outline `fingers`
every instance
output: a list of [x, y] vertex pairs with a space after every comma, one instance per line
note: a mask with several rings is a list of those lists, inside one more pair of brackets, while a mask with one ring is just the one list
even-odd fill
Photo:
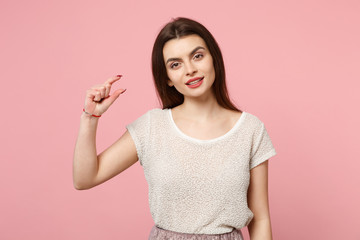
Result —
[[90, 89], [88, 90], [87, 91], [86, 97], [90, 100], [93, 101], [100, 101], [101, 97], [101, 96], [100, 92], [95, 89]]
[[107, 98], [109, 96], [112, 84], [117, 81], [122, 77], [122, 75], [119, 75], [112, 77], [107, 80], [103, 85], [104, 89], [101, 88], [101, 97], [103, 98]]
[[107, 80], [104, 84], [104, 85], [109, 84], [110, 84], [110, 86], [115, 82], [119, 80], [122, 76], [123, 75], [119, 75], [112, 77]]
[[84, 108], [87, 112], [94, 114], [99, 115], [103, 114], [113, 103], [120, 95], [126, 91], [126, 89], [118, 89], [113, 92], [110, 96], [110, 92], [112, 84], [117, 81], [121, 78], [121, 75], [119, 75], [114, 77], [110, 78], [102, 84], [98, 84], [87, 90]]
[[111, 84], [109, 83], [105, 83], [105, 97], [109, 96], [111, 88]]
[[92, 93], [94, 96], [93, 100], [96, 101], [100, 101], [105, 98], [109, 97], [109, 96], [111, 89], [112, 84], [117, 81], [122, 77], [122, 75], [118, 75], [110, 78], [102, 84], [96, 85], [91, 88], [93, 90]]

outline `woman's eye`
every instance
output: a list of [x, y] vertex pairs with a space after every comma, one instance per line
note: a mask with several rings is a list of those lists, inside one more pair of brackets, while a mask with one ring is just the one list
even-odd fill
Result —
[[179, 64], [178, 62], [177, 62], [173, 63], [170, 65], [170, 68], [174, 68], [180, 65]]
[[199, 53], [193, 56], [195, 57], [193, 58], [198, 59], [203, 57], [203, 54]]

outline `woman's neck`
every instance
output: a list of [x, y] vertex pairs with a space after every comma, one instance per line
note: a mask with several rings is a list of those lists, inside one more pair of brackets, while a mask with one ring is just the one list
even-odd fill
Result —
[[177, 113], [183, 117], [185, 117], [193, 120], [197, 122], [202, 122], [207, 121], [218, 118], [221, 112], [222, 113], [224, 109], [224, 108], [220, 106], [216, 100], [215, 96], [211, 95], [207, 96], [209, 97], [197, 98], [189, 98], [185, 97], [183, 104], [180, 105], [173, 109], [173, 110], [177, 111]]

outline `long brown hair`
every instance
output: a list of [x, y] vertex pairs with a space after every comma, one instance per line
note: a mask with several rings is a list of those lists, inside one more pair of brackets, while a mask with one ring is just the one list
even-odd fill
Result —
[[179, 17], [166, 24], [159, 33], [155, 41], [152, 52], [152, 70], [154, 82], [157, 92], [158, 99], [160, 99], [163, 105], [162, 109], [175, 107], [183, 103], [185, 97], [174, 88], [176, 87], [171, 87], [167, 84], [168, 78], [163, 57], [163, 48], [166, 42], [172, 39], [193, 34], [196, 34], [202, 38], [205, 42], [213, 59], [213, 63], [215, 71], [215, 80], [212, 86], [218, 104], [224, 108], [241, 112], [231, 101], [228, 94], [225, 78], [225, 71], [223, 59], [220, 49], [216, 41], [210, 32], [201, 24], [191, 19]]

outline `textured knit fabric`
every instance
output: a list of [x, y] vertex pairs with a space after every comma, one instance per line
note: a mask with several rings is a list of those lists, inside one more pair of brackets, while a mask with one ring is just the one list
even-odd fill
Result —
[[231, 232], [222, 234], [196, 234], [180, 233], [163, 229], [159, 228], [155, 224], [151, 230], [148, 240], [244, 240], [244, 238], [240, 229], [235, 229]]
[[153, 108], [126, 126], [135, 144], [140, 164], [143, 168], [148, 187], [150, 211], [156, 226], [168, 230], [181, 233], [200, 234], [220, 234], [230, 232], [234, 229], [240, 229], [249, 224], [253, 217], [252, 211], [248, 208], [247, 199], [247, 193], [250, 177], [250, 170], [276, 154], [275, 150], [263, 122], [254, 115], [243, 111], [233, 128], [222, 136], [208, 140], [195, 139], [183, 133], [176, 125], [172, 117], [171, 109]]

